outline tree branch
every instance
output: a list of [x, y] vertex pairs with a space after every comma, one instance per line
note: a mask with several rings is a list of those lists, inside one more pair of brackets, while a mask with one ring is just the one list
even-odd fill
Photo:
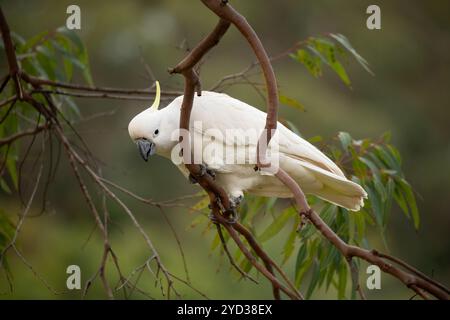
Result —
[[[3, 12], [2, 8], [0, 6], [0, 31], [2, 35], [5, 51], [7, 57], [9, 69], [9, 75], [14, 81], [17, 94], [20, 100], [23, 98], [23, 93], [18, 73], [19, 73], [19, 68], [15, 52], [14, 46], [12, 41], [9, 27]], [[6, 82], [10, 79], [7, 79], [2, 86], [6, 85]]]
[[[154, 89], [133, 89], [115, 88], [107, 87], [89, 86], [78, 84], [74, 84], [62, 82], [54, 81], [37, 77], [32, 76], [22, 72], [21, 76], [28, 82], [34, 85], [41, 86], [48, 86], [57, 88], [61, 88], [78, 91], [94, 92], [99, 93], [105, 93], [125, 95], [145, 95], [152, 96], [156, 93]], [[165, 90], [161, 92], [161, 97], [170, 97], [175, 98], [183, 93], [179, 91], [171, 91]]]
[[26, 136], [30, 136], [30, 135], [34, 136], [44, 130], [48, 129], [50, 125], [46, 124], [43, 124], [45, 125], [40, 125], [33, 129], [26, 130], [15, 134], [5, 138], [0, 139], [0, 147], [4, 145], [10, 144], [19, 139]]

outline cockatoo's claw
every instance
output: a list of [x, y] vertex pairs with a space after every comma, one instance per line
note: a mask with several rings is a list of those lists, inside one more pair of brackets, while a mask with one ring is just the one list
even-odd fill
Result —
[[194, 175], [190, 174], [189, 174], [188, 178], [190, 183], [193, 184], [197, 184], [198, 182]]
[[228, 223], [230, 224], [234, 224], [239, 221], [239, 215], [237, 210], [236, 207], [231, 207], [230, 209], [225, 211], [225, 214], [228, 218]]
[[216, 175], [215, 171], [212, 170], [207, 168], [206, 171], [212, 178], [214, 181], [216, 177]]
[[204, 176], [207, 172], [207, 167], [205, 165], [201, 164], [199, 164], [200, 171], [198, 175], [200, 176]]
[[[234, 224], [234, 223], [238, 222], [239, 218], [239, 215], [238, 215], [236, 210], [229, 210], [233, 212], [229, 213], [228, 215], [226, 211], [225, 215], [226, 213], [228, 216], [227, 222], [230, 224]], [[212, 223], [217, 224], [218, 222], [218, 221], [213, 212], [210, 212], [210, 213], [208, 216]]]
[[200, 164], [199, 167], [200, 167], [200, 171], [198, 175], [199, 176], [201, 177], [207, 174], [214, 180], [215, 180], [216, 174], [213, 170], [208, 168], [206, 165]]
[[212, 223], [217, 224], [218, 222], [213, 212], [210, 212], [210, 214], [208, 216]]
[[238, 195], [240, 196], [230, 196], [230, 201], [232, 206], [236, 208], [239, 207], [239, 206], [243, 200], [244, 199], [243, 195]]

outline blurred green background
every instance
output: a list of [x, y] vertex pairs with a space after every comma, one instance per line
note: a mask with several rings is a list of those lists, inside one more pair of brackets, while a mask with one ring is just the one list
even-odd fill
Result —
[[[402, 154], [406, 176], [417, 192], [422, 216], [420, 229], [417, 233], [410, 222], [395, 207], [387, 233], [389, 251], [446, 284], [450, 284], [450, 208], [448, 201], [450, 186], [450, 54], [449, 1], [378, 1], [382, 15], [382, 29], [373, 31], [366, 29], [366, 7], [374, 2], [368, 0], [336, 1], [280, 1], [237, 0], [231, 2], [248, 20], [258, 33], [270, 55], [280, 53], [300, 40], [330, 32], [345, 34], [357, 50], [368, 60], [376, 76], [370, 76], [354, 61], [347, 66], [353, 89], [349, 89], [330, 71], [320, 79], [313, 78], [304, 67], [288, 58], [278, 61], [274, 65], [282, 92], [301, 102], [307, 108], [305, 113], [282, 105], [280, 115], [295, 123], [305, 137], [320, 136], [330, 140], [338, 131], [348, 131], [354, 138], [377, 137], [387, 131], [392, 131], [393, 142]], [[150, 85], [141, 62], [141, 53], [165, 89], [182, 89], [183, 83], [181, 76], [170, 76], [166, 70], [177, 63], [185, 53], [179, 46], [183, 41], [191, 47], [212, 29], [218, 19], [198, 1], [165, 0], [161, 1], [4, 1], [0, 2], [12, 30], [27, 38], [45, 30], [52, 30], [65, 24], [67, 5], [77, 4], [81, 7], [82, 27], [79, 33], [89, 51], [91, 68], [95, 84], [109, 87], [144, 88]], [[81, 266], [83, 283], [96, 272], [102, 256], [102, 240], [97, 232], [89, 239], [94, 222], [66, 160], [62, 158], [57, 180], [50, 187], [47, 213], [27, 220], [20, 235], [19, 245], [36, 272], [58, 291], [65, 291], [66, 267], [73, 264]], [[104, 176], [144, 196], [160, 201], [198, 192], [198, 188], [189, 184], [169, 161], [157, 157], [146, 163], [141, 160], [127, 133], [127, 124], [133, 116], [151, 103], [96, 99], [77, 99], [83, 116], [114, 110], [114, 114], [79, 123], [76, 127], [102, 165]], [[213, 233], [203, 234], [203, 227], [191, 228], [190, 223], [197, 215], [186, 208], [166, 209], [182, 242], [193, 285], [211, 298], [240, 299], [272, 298], [270, 286], [262, 277], [259, 285], [240, 280], [234, 270], [230, 271], [227, 259], [209, 250]], [[226, 74], [238, 72], [253, 61], [252, 53], [238, 32], [232, 27], [219, 46], [209, 56], [201, 71], [204, 89], [212, 85]], [[182, 261], [174, 238], [158, 209], [142, 205], [123, 196], [152, 239], [168, 269], [183, 276]], [[111, 239], [124, 273], [128, 274], [149, 257], [145, 243], [122, 211], [112, 205]], [[0, 299], [21, 298], [80, 298], [80, 290], [55, 296], [14, 254], [8, 254], [14, 278], [14, 288], [12, 294], [3, 275], [0, 279]], [[370, 298], [407, 299], [412, 293], [390, 276], [382, 275], [382, 290], [367, 292]], [[250, 86], [236, 85], [226, 92], [253, 105], [264, 108], [264, 102]], [[1, 205], [12, 217], [22, 211], [18, 197], [0, 194]], [[144, 274], [139, 285], [157, 299], [162, 296], [150, 275]], [[282, 234], [264, 246], [272, 257], [280, 261]], [[106, 298], [99, 279], [88, 292], [87, 299]], [[200, 298], [195, 292], [177, 282], [176, 287], [186, 298]], [[335, 298], [335, 292], [316, 292], [312, 298]], [[5, 57], [0, 56], [1, 75], [7, 72]], [[293, 276], [294, 258], [285, 267], [289, 275]], [[386, 250], [374, 232], [372, 244]], [[107, 270], [111, 279], [116, 279], [110, 263]], [[33, 183], [25, 176], [24, 184], [29, 186]], [[136, 292], [133, 298], [144, 298]], [[39, 211], [39, 202], [32, 211]], [[365, 279], [363, 266], [361, 279]]]

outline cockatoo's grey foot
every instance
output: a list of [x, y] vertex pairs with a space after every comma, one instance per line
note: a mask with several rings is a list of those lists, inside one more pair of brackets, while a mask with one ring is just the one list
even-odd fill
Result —
[[239, 215], [238, 211], [236, 207], [232, 206], [230, 209], [225, 211], [224, 213], [225, 215], [228, 219], [228, 223], [233, 224], [239, 221]]
[[[207, 174], [214, 180], [216, 176], [216, 174], [213, 170], [209, 169], [206, 165], [200, 164], [200, 172], [198, 176], [199, 177], [201, 177]], [[193, 184], [197, 184], [198, 182], [197, 177], [196, 177], [190, 173], [188, 178], [191, 183]]]
[[232, 224], [238, 222], [239, 218], [239, 216], [238, 209], [244, 197], [241, 191], [239, 191], [235, 193], [231, 193], [229, 196], [230, 203], [230, 207], [228, 210], [224, 210], [224, 215], [229, 219], [229, 223]]
[[193, 184], [197, 184], [198, 182], [196, 178], [190, 173], [188, 177], [190, 183]]
[[208, 217], [211, 221], [212, 222], [215, 224], [219, 223], [218, 222], [213, 212], [211, 211], [209, 215], [208, 216]]
[[[220, 199], [221, 198], [217, 198], [216, 200], [222, 214], [227, 220], [228, 224], [233, 224], [237, 222], [239, 219], [239, 215], [237, 209], [237, 207], [232, 199], [232, 197], [230, 197], [230, 207], [228, 210], [224, 208]], [[213, 223], [218, 223], [218, 221], [212, 211], [209, 216], [209, 217]], [[207, 206], [211, 209], [211, 205]]]
[[[230, 224], [233, 224], [239, 221], [239, 215], [236, 209], [236, 208], [233, 207], [233, 208], [224, 212], [224, 216], [227, 218], [227, 222]], [[208, 216], [211, 221], [216, 224], [219, 222], [213, 212], [210, 212], [209, 216]]]

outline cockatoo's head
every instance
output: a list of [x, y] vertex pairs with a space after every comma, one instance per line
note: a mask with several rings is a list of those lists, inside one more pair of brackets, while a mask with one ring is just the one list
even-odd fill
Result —
[[160, 99], [160, 89], [159, 82], [156, 80], [156, 93], [155, 100], [151, 107], [136, 115], [130, 122], [128, 126], [128, 131], [131, 138], [137, 145], [142, 158], [147, 161], [149, 157], [158, 151], [165, 151], [167, 143], [167, 135], [162, 135], [161, 132], [164, 131], [160, 128], [162, 121], [162, 112], [158, 110]]

